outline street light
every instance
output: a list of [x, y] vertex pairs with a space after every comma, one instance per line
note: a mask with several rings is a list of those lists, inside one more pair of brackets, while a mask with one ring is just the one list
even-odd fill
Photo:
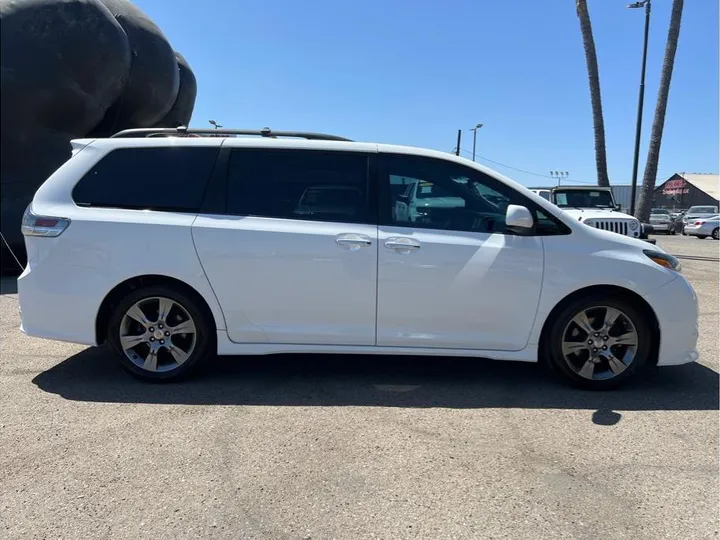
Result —
[[219, 124], [214, 120], [209, 120], [209, 123], [214, 126], [215, 129], [222, 128], [223, 126]]
[[651, 0], [641, 0], [625, 6], [630, 9], [645, 8], [645, 16], [644, 39], [639, 92], [635, 143], [633, 165], [630, 210], [630, 214], [634, 216], [635, 208], [639, 154], [641, 136], [642, 118], [644, 97], [646, 64], [650, 18], [651, 6]]
[[568, 177], [569, 173], [566, 171], [550, 171], [550, 176], [553, 178], [557, 179], [558, 183], [558, 186], [562, 185], [561, 184], [561, 180]]
[[483, 127], [483, 123], [478, 123], [474, 128], [470, 128], [473, 133], [473, 146], [472, 157], [472, 161], [475, 162], [476, 140], [477, 130]]

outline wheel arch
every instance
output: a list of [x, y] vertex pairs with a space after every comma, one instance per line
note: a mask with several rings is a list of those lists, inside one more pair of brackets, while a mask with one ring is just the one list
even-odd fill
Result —
[[658, 358], [660, 341], [660, 329], [659, 322], [654, 310], [644, 298], [630, 289], [614, 285], [594, 285], [579, 289], [570, 293], [557, 303], [545, 319], [541, 330], [538, 348], [538, 354], [540, 361], [545, 361], [547, 356], [546, 340], [552, 324], [558, 313], [570, 303], [586, 295], [602, 293], [616, 295], [630, 301], [650, 322], [652, 348], [649, 361], [656, 363]]
[[213, 325], [213, 331], [217, 331], [218, 325], [212, 310], [206, 300], [195, 288], [181, 280], [169, 276], [153, 274], [131, 277], [120, 283], [107, 293], [99, 307], [95, 323], [96, 344], [101, 345], [107, 340], [107, 327], [113, 308], [122, 297], [130, 292], [143, 287], [162, 285], [171, 287], [192, 297], [197, 301], [199, 307], [207, 317], [208, 322]]

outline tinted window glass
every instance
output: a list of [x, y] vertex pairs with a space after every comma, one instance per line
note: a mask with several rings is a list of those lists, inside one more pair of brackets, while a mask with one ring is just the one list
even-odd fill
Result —
[[525, 204], [513, 190], [482, 174], [453, 163], [416, 156], [384, 155], [382, 181], [388, 185], [393, 186], [393, 178], [405, 178], [411, 187], [402, 194], [395, 197], [391, 189], [389, 201], [391, 207], [389, 211], [391, 223], [398, 226], [478, 232], [506, 232], [505, 215], [508, 204]]
[[371, 217], [368, 211], [367, 182], [368, 158], [364, 154], [316, 151], [272, 150], [234, 150], [230, 159], [227, 202], [227, 212], [231, 214], [279, 218], [344, 222], [369, 222]]
[[[533, 213], [536, 223], [535, 234], [550, 235], [570, 233], [570, 229], [546, 212], [541, 210], [531, 201], [515, 190], [479, 171], [454, 163], [438, 159], [394, 154], [381, 154], [381, 179], [383, 190], [387, 195], [383, 199], [390, 206], [381, 210], [382, 222], [397, 226], [488, 233], [508, 233], [504, 217], [509, 204], [525, 205]], [[399, 185], [398, 178], [402, 178], [408, 186], [399, 196], [393, 187]]]
[[130, 148], [114, 150], [107, 155], [82, 178], [73, 190], [73, 198], [77, 205], [122, 208], [198, 212], [201, 205], [206, 185], [218, 150], [210, 147], [164, 147], [160, 148]]

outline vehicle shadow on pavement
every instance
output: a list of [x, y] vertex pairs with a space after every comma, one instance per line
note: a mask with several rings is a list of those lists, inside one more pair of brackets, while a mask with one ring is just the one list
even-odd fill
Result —
[[17, 294], [18, 291], [17, 286], [17, 277], [0, 277], [0, 295], [11, 294]]
[[332, 355], [280, 355], [256, 357], [220, 357], [192, 380], [174, 383], [156, 384], [140, 381], [125, 373], [105, 348], [89, 348], [36, 376], [32, 381], [42, 390], [72, 400], [94, 402], [206, 405], [338, 406], [372, 406], [397, 407], [586, 409], [595, 410], [593, 422], [606, 425], [616, 423], [621, 418], [615, 411], [662, 410], [718, 410], [720, 381], [718, 373], [698, 363], [681, 366], [647, 370], [644, 379], [622, 389], [609, 392], [594, 392], [570, 388], [557, 381], [539, 365], [463, 358]]

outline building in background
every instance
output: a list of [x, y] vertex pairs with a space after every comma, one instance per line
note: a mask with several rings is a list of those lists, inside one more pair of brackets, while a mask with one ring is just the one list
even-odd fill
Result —
[[720, 175], [705, 173], [687, 173], [681, 172], [673, 175], [655, 188], [653, 199], [653, 207], [660, 207], [672, 210], [685, 210], [692, 206], [706, 205], [711, 206], [719, 206], [720, 196]]
[[[653, 196], [653, 207], [666, 208], [672, 211], [685, 210], [692, 206], [704, 205], [715, 206], [720, 206], [720, 175], [708, 173], [686, 173], [682, 172], [674, 174], [655, 188]], [[620, 205], [623, 212], [629, 213], [630, 209], [632, 186], [628, 184], [610, 186], [616, 203]], [[641, 185], [637, 185], [635, 207], [637, 208], [641, 189]], [[529, 189], [551, 189], [559, 186], [544, 186], [542, 187], [532, 187]]]

